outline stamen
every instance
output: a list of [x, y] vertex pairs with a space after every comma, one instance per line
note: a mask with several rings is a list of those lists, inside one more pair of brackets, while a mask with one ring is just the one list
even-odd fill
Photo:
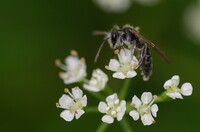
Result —
[[119, 49], [117, 49], [113, 52], [116, 54], [119, 54]]
[[107, 65], [104, 67], [107, 69], [109, 69], [109, 66]]
[[59, 67], [61, 67], [59, 66], [63, 64], [61, 62], [60, 59], [56, 59], [55, 61], [55, 65]]
[[118, 112], [120, 112], [122, 108], [119, 106], [118, 106], [116, 110]]
[[118, 99], [113, 103], [118, 104], [119, 103], [119, 99]]
[[59, 103], [56, 103], [56, 107], [59, 108], [60, 108], [60, 107]]
[[64, 92], [67, 93], [74, 99], [74, 97], [71, 93], [67, 87], [66, 89], [65, 87]]
[[111, 113], [111, 115], [115, 115], [116, 113], [117, 112], [113, 110]]
[[109, 111], [110, 109], [110, 107], [108, 107], [107, 106], [106, 111]]
[[78, 56], [78, 54], [76, 50], [72, 50], [71, 49], [70, 54], [74, 56]]
[[55, 65], [63, 70], [67, 70], [66, 66], [63, 64], [62, 63], [60, 59], [56, 59], [55, 61]]
[[69, 93], [69, 89], [67, 88], [65, 88], [64, 91], [65, 93]]
[[153, 95], [154, 100], [155, 100], [159, 97], [157, 95]]
[[83, 58], [80, 58], [81, 63], [82, 62], [85, 62], [85, 58], [81, 57]]
[[59, 76], [62, 78], [64, 74], [64, 72], [59, 72]]

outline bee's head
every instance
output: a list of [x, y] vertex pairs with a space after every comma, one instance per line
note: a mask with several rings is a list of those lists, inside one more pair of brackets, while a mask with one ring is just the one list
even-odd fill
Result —
[[117, 28], [113, 28], [110, 33], [108, 39], [109, 37], [108, 42], [109, 44], [112, 49], [117, 49], [120, 45], [120, 33], [118, 29]]

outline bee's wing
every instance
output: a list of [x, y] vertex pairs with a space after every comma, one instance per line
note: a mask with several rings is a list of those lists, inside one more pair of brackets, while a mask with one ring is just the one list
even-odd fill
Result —
[[137, 31], [135, 29], [131, 29], [131, 32], [139, 38], [139, 40], [143, 42], [154, 49], [163, 59], [169, 63], [170, 63], [170, 61], [166, 54], [159, 48], [154, 44], [143, 36]]

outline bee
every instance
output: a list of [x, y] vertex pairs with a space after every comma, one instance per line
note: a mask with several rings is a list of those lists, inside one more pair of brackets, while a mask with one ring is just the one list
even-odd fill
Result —
[[150, 53], [149, 48], [150, 47], [156, 51], [163, 59], [169, 63], [170, 62], [169, 59], [165, 53], [153, 43], [147, 39], [139, 33], [139, 28], [135, 28], [129, 25], [125, 25], [124, 27], [120, 29], [118, 26], [114, 26], [111, 30], [110, 32], [105, 32], [97, 31], [92, 34], [97, 35], [105, 35], [104, 39], [101, 45], [100, 46], [95, 58], [95, 62], [96, 62], [102, 49], [105, 42], [107, 41], [111, 48], [115, 51], [122, 49], [126, 46], [130, 49], [133, 49], [139, 52], [139, 54], [137, 57], [137, 58], [139, 62], [138, 67], [139, 65], [141, 72], [142, 77], [143, 75], [143, 80], [148, 81], [152, 73], [152, 58]]

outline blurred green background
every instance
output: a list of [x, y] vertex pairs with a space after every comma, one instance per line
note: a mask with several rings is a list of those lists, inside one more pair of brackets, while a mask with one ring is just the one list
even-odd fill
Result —
[[[99, 46], [102, 41], [102, 37], [95, 37], [90, 34], [94, 30], [110, 30], [114, 24], [123, 25], [127, 23], [141, 28], [140, 32], [155, 43], [168, 54], [172, 63], [170, 64], [165, 63], [156, 53], [152, 51], [154, 68], [152, 78], [147, 82], [143, 82], [141, 76], [139, 75], [133, 79], [130, 90], [129, 101], [135, 93], [139, 97], [143, 91], [150, 91], [156, 94], [162, 93], [164, 82], [176, 74], [180, 75], [181, 80], [181, 84], [187, 81], [192, 83], [194, 89], [192, 97], [185, 97], [184, 100], [180, 100], [159, 104], [159, 111], [156, 120], [156, 124], [146, 127], [142, 125], [141, 121], [134, 122], [129, 116], [128, 118], [132, 126], [135, 131], [174, 132], [180, 131], [185, 132], [200, 132], [200, 127], [199, 123], [200, 115], [200, 81], [199, 77], [200, 73], [200, 43], [189, 40], [186, 35], [184, 28], [183, 19], [184, 12], [188, 5], [197, 2], [194, 0], [164, 0], [154, 6], [144, 6], [134, 3], [128, 11], [122, 14], [107, 13], [103, 11], [90, 0], [81, 0], [77, 1], [69, 0], [51, 0], [47, 1], [31, 0], [26, 1], [20, 0], [16, 1], [8, 0], [0, 0], [0, 56], [1, 60], [0, 69], [0, 105], [0, 131], [4, 132], [20, 132], [24, 131], [35, 132], [87, 131], [95, 131], [101, 121], [102, 114], [85, 114], [79, 120], [75, 120], [69, 123], [64, 121], [59, 115], [62, 110], [55, 107], [55, 104], [63, 93], [63, 88], [72, 86], [66, 86], [58, 76], [59, 69], [53, 64], [56, 58], [64, 59], [69, 53], [71, 49], [76, 49], [80, 56], [86, 57], [88, 76], [92, 71], [92, 69], [99, 67], [108, 73], [110, 78], [109, 84], [117, 91], [123, 81], [111, 78], [111, 72], [104, 69], [104, 65], [108, 63], [109, 59], [113, 57], [113, 53], [108, 45], [105, 46], [97, 64], [93, 63], [94, 57]], [[117, 122], [116, 122], [108, 128], [108, 131], [123, 131]], [[89, 105], [97, 105], [98, 101], [88, 94], [89, 101]]]

